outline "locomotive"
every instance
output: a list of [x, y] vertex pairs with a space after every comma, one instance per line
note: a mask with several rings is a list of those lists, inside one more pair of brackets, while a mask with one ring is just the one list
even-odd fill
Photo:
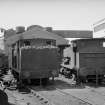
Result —
[[84, 82], [93, 80], [97, 82], [97, 83], [103, 81], [105, 76], [105, 39], [103, 38], [94, 38], [92, 39], [84, 39], [74, 40], [72, 41], [70, 46], [64, 49], [64, 53], [63, 56], [64, 58], [61, 65], [62, 69], [61, 68], [62, 72], [61, 70], [62, 73], [67, 75], [68, 74], [67, 71], [69, 71], [69, 75], [75, 74], [76, 80], [80, 82]]
[[62, 39], [64, 43], [66, 40], [61, 37], [54, 34], [50, 32], [48, 32], [41, 27], [36, 26], [29, 29], [27, 31], [23, 31], [23, 27], [22, 30], [22, 32], [17, 31], [18, 33], [7, 38], [5, 42], [6, 45], [8, 45], [7, 51], [8, 50], [9, 67], [12, 71], [14, 75], [17, 79], [20, 82], [26, 80], [29, 82], [34, 79], [40, 79], [40, 84], [41, 84], [43, 80], [47, 82], [50, 77], [54, 78], [54, 77], [58, 76], [59, 72], [60, 63], [58, 58], [59, 58], [57, 43], [61, 42]]

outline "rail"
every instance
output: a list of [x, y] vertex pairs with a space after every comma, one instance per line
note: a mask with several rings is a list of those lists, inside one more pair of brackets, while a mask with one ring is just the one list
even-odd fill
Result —
[[[52, 99], [52, 101], [49, 99], [45, 97], [45, 96], [34, 90], [34, 88], [28, 87], [31, 91], [32, 95], [33, 93], [34, 95], [35, 96], [41, 101], [47, 105], [56, 105], [53, 101]], [[65, 94], [67, 98], [68, 96], [68, 98], [71, 97], [77, 100], [78, 101], [78, 105], [80, 105], [80, 103], [83, 105], [94, 105], [84, 100], [74, 96], [70, 94], [63, 91], [62, 90], [55, 87], [53, 87], [57, 90], [56, 91], [60, 92], [60, 96], [61, 94], [63, 98]], [[54, 101], [55, 101], [55, 100], [54, 99]], [[67, 105], [68, 105], [68, 104], [67, 103]], [[74, 105], [75, 105], [75, 104], [74, 103]]]

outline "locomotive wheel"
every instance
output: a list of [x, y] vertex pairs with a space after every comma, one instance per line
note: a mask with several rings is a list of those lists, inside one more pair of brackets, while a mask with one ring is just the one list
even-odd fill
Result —
[[47, 85], [49, 79], [47, 78], [43, 78], [42, 81], [42, 85], [45, 86]]
[[76, 80], [77, 84], [86, 83], [86, 77], [80, 76], [79, 77], [78, 76]]
[[76, 79], [76, 75], [75, 74], [71, 74], [70, 79], [72, 79], [74, 81]]
[[91, 79], [87, 79], [88, 82], [93, 82], [95, 80]]
[[15, 76], [13, 77], [17, 79], [18, 82], [19, 80], [19, 74], [15, 71], [13, 69], [12, 74]]

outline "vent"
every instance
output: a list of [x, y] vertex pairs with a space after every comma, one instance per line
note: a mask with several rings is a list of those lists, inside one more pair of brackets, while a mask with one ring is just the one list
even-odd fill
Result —
[[25, 27], [23, 26], [19, 26], [17, 27], [16, 28], [16, 34], [22, 33], [25, 32]]

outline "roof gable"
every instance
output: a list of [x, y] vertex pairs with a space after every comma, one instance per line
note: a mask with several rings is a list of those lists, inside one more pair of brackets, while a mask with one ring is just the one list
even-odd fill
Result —
[[8, 43], [6, 44], [12, 44], [21, 39], [33, 39], [37, 38], [50, 39], [56, 40], [56, 43], [57, 45], [68, 44], [68, 41], [66, 40], [62, 37], [58, 35], [51, 32], [49, 32], [41, 28], [37, 27], [34, 28], [30, 30], [28, 30], [22, 33], [18, 34], [16, 34], [8, 38], [7, 38], [6, 42]]
[[81, 30], [54, 30], [51, 32], [58, 34], [58, 35], [63, 37], [66, 38], [93, 38], [93, 31], [89, 31]]

